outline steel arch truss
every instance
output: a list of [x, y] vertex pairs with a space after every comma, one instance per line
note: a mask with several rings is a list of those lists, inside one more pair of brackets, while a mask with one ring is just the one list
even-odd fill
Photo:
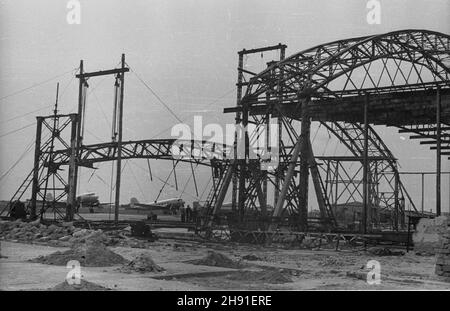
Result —
[[[301, 93], [306, 93], [317, 98], [328, 97], [339, 98], [343, 96], [349, 91], [359, 91], [371, 88], [373, 93], [377, 93], [379, 88], [383, 86], [422, 84], [430, 82], [450, 81], [450, 36], [436, 32], [420, 30], [407, 30], [372, 36], [337, 41], [317, 46], [291, 56], [282, 61], [273, 63], [269, 68], [250, 79], [244, 96], [244, 100], [255, 99], [261, 96], [276, 96], [279, 88], [283, 90], [283, 101], [290, 101]], [[382, 66], [375, 73], [371, 71], [373, 62], [379, 60]], [[332, 82], [342, 77], [342, 85], [337, 89], [333, 87]], [[427, 69], [431, 75], [425, 78], [423, 69]], [[362, 76], [355, 78], [356, 70], [361, 70]], [[405, 63], [410, 66], [404, 67]]]

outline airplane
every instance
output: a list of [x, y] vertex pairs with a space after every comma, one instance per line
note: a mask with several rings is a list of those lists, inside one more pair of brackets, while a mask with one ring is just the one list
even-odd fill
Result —
[[98, 199], [100, 197], [93, 192], [88, 192], [90, 193], [86, 193], [80, 194], [76, 197], [77, 205], [87, 207], [87, 206], [92, 207], [100, 206], [99, 205], [100, 203]]
[[132, 197], [129, 204], [124, 208], [129, 209], [148, 211], [162, 210], [166, 212], [175, 210], [175, 211], [185, 204], [184, 200], [180, 198], [174, 198], [151, 202], [153, 203], [141, 203], [134, 197]]

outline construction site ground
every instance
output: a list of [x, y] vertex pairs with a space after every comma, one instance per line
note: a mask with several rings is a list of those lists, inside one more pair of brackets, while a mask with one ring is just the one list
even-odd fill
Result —
[[[124, 273], [119, 266], [103, 267], [82, 267], [82, 279], [115, 290], [180, 290], [184, 291], [197, 290], [412, 290], [450, 290], [450, 284], [439, 280], [434, 273], [436, 256], [418, 256], [413, 251], [400, 256], [377, 256], [361, 249], [325, 250], [290, 249], [282, 246], [264, 246], [229, 243], [224, 244], [161, 238], [155, 242], [147, 243], [145, 248], [119, 247], [109, 247], [109, 249], [129, 260], [142, 253], [148, 253], [156, 264], [166, 271], [140, 273], [136, 272]], [[62, 247], [53, 247], [48, 245], [1, 240], [0, 275], [0, 290], [47, 290], [65, 281], [66, 276], [69, 271], [65, 266], [58, 266], [29, 262], [30, 259], [69, 249]], [[203, 259], [212, 251], [220, 253], [238, 263], [240, 267], [230, 268], [195, 264], [195, 260]], [[381, 264], [381, 285], [371, 285], [367, 283], [367, 262], [375, 259]], [[164, 232], [174, 231], [180, 233], [180, 229], [163, 229]]]

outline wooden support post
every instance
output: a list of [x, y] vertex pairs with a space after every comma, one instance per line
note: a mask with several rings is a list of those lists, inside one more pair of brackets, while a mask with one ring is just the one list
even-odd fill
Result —
[[41, 146], [42, 124], [44, 117], [37, 117], [36, 137], [35, 144], [34, 163], [33, 174], [32, 187], [31, 204], [30, 219], [37, 219], [37, 212], [36, 214], [37, 206], [37, 194], [39, 191], [39, 173], [40, 163], [41, 149], [40, 151]]
[[[274, 188], [274, 206], [277, 206], [277, 202], [279, 197], [279, 193], [280, 181], [278, 170], [276, 170], [275, 178], [274, 183], [275, 183]], [[277, 118], [278, 134], [278, 139], [277, 143], [278, 147], [278, 152], [281, 152], [282, 130], [282, 119], [279, 115]], [[282, 85], [279, 81], [278, 86], [278, 100], [281, 105], [283, 98], [283, 96]], [[285, 56], [285, 52], [286, 46], [282, 46], [280, 50], [280, 61], [284, 60]], [[285, 73], [281, 72], [281, 79], [283, 79], [284, 74]]]
[[77, 113], [70, 115], [71, 123], [71, 127], [70, 152], [71, 152], [69, 161], [68, 184], [68, 189], [66, 211], [66, 221], [73, 221], [74, 212], [77, 203], [76, 200], [75, 183], [76, 185], [75, 172], [77, 163], [77, 152], [76, 154], [77, 146], [77, 133], [78, 121], [79, 117]]
[[368, 152], [368, 126], [369, 128], [368, 119], [368, 114], [369, 96], [370, 95], [366, 94], [364, 105], [364, 139], [363, 162], [363, 199], [362, 222], [362, 230], [365, 235], [367, 232], [367, 211], [369, 207], [368, 196], [368, 173], [369, 169]]
[[308, 202], [308, 194], [309, 172], [309, 151], [310, 131], [311, 123], [309, 113], [309, 105], [310, 99], [308, 97], [302, 100], [301, 111], [301, 139], [300, 164], [299, 189], [299, 204], [298, 208], [299, 226], [301, 231], [307, 231]]
[[436, 215], [439, 216], [441, 215], [441, 102], [440, 89], [438, 85], [437, 89], [436, 104], [436, 121], [437, 125], [436, 130], [436, 139], [437, 143], [436, 154]]
[[84, 71], [84, 64], [83, 60], [80, 60], [79, 75], [79, 84], [78, 105], [78, 109], [76, 141], [75, 153], [76, 157], [74, 166], [73, 167], [74, 173], [73, 171], [74, 178], [72, 186], [73, 188], [72, 190], [76, 197], [77, 190], [78, 184], [78, 172], [79, 168], [77, 162], [80, 157], [80, 153], [82, 142], [82, 136], [81, 129], [83, 121], [83, 107], [84, 103], [83, 94], [86, 82], [84, 76], [83, 77]]
[[319, 208], [321, 219], [323, 224], [329, 224], [330, 219], [328, 217], [327, 208], [325, 203], [325, 199], [324, 199], [326, 194], [322, 191], [322, 187], [320, 179], [320, 175], [314, 155], [312, 148], [311, 141], [308, 142], [309, 148], [309, 158], [308, 160], [314, 187], [317, 201]]
[[246, 103], [243, 103], [242, 118], [242, 132], [241, 139], [243, 139], [244, 147], [244, 154], [238, 156], [244, 156], [237, 161], [240, 163], [239, 176], [239, 183], [238, 204], [238, 208], [241, 221], [244, 217], [245, 203], [247, 199], [246, 188], [246, 179], [247, 169], [249, 157], [249, 138], [247, 130], [249, 113], [248, 108]]
[[[123, 118], [123, 111], [124, 89], [124, 78], [125, 72], [120, 72], [120, 95], [118, 117], [118, 129], [117, 152], [117, 161], [116, 178], [115, 201], [114, 220], [117, 225], [119, 218], [120, 196], [121, 174], [122, 147]], [[121, 61], [121, 65], [123, 71], [125, 68], [125, 54], [122, 54]]]
[[214, 217], [218, 212], [222, 206], [223, 202], [224, 199], [229, 187], [230, 181], [231, 183], [232, 176], [235, 171], [235, 163], [234, 161], [228, 165], [230, 165], [229, 169], [228, 170], [224, 176], [220, 177], [225, 179], [224, 180], [220, 189], [215, 203], [211, 215], [212, 216], [208, 219], [207, 228], [211, 228]]
[[[237, 91], [237, 106], [241, 105], [242, 91], [243, 73], [242, 68], [243, 70], [243, 63], [244, 53], [238, 53], [239, 60], [238, 61], [238, 68]], [[237, 172], [233, 172], [232, 181], [232, 210], [236, 212], [237, 206], [237, 199], [238, 179]], [[233, 147], [234, 155], [234, 162], [237, 162], [238, 158], [237, 151], [237, 132], [235, 132], [234, 139]], [[241, 113], [236, 111], [235, 123], [240, 125], [241, 119]]]
[[394, 177], [394, 230], [397, 231], [398, 231], [399, 227], [399, 218], [403, 216], [401, 212], [400, 211], [399, 201], [398, 197], [399, 191], [399, 176], [398, 172], [395, 172]]
[[[300, 136], [297, 141], [291, 156], [288, 168], [285, 176], [283, 185], [281, 189], [279, 198], [273, 214], [274, 217], [280, 217], [283, 209], [284, 202], [291, 182], [295, 171], [295, 169], [300, 152], [302, 142], [302, 138]], [[275, 229], [271, 225], [271, 230]]]
[[422, 173], [421, 176], [421, 210], [423, 216], [424, 210], [424, 175], [426, 174]]

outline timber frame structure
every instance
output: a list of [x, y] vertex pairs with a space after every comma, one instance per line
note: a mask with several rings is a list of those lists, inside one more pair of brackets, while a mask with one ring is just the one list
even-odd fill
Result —
[[[450, 154], [444, 151], [450, 148], [450, 35], [424, 30], [404, 30], [384, 34], [334, 41], [285, 57], [286, 44], [239, 51], [237, 91], [237, 106], [223, 109], [225, 113], [234, 113], [236, 122], [246, 128], [250, 123], [256, 126], [255, 133], [243, 133], [244, 157], [237, 157], [238, 136], [233, 147], [198, 141], [187, 141], [177, 146], [184, 156], [176, 158], [172, 152], [175, 140], [159, 139], [122, 142], [122, 127], [124, 75], [128, 70], [123, 54], [121, 68], [90, 73], [83, 72], [83, 61], [80, 65], [78, 114], [50, 116], [52, 122], [46, 122], [46, 117], [38, 117], [38, 125], [34, 168], [17, 193], [24, 195], [22, 189], [32, 183], [32, 215], [36, 216], [37, 196], [43, 199], [40, 216], [45, 212], [45, 194], [49, 180], [59, 180], [64, 186], [51, 188], [61, 192], [52, 202], [67, 198], [65, 219], [73, 219], [78, 166], [93, 167], [94, 162], [117, 160], [115, 221], [117, 222], [120, 191], [120, 160], [126, 158], [167, 159], [207, 165], [217, 169], [213, 176], [214, 182], [204, 207], [204, 216], [200, 229], [211, 233], [217, 224], [225, 197], [231, 188], [232, 214], [227, 217], [229, 231], [241, 232], [277, 232], [284, 227], [296, 232], [349, 230], [339, 224], [335, 216], [338, 205], [361, 202], [361, 213], [356, 231], [362, 233], [385, 229], [380, 227], [380, 215], [387, 212], [390, 216], [389, 229], [396, 231], [404, 229], [406, 203], [412, 211], [417, 211], [400, 178], [397, 160], [375, 130], [374, 124], [397, 127], [399, 132], [413, 134], [410, 139], [422, 139], [421, 144], [429, 145], [436, 153], [436, 215], [441, 213], [440, 191], [441, 157]], [[115, 91], [115, 126], [111, 142], [83, 146], [83, 122], [88, 78], [109, 74], [116, 76]], [[262, 160], [250, 158], [252, 135], [271, 135], [268, 125], [274, 119], [278, 127], [277, 166], [274, 170], [262, 170]], [[311, 122], [317, 122], [338, 139], [350, 152], [350, 156], [315, 156], [311, 134]], [[268, 63], [268, 68], [257, 74], [244, 69], [243, 56], [273, 50], [280, 51], [280, 58]], [[308, 212], [308, 189], [311, 176], [319, 210], [317, 217]], [[41, 141], [41, 130], [43, 123], [51, 132], [51, 143]], [[57, 172], [62, 165], [69, 165], [68, 182]], [[71, 128], [68, 142], [60, 139], [63, 128]], [[59, 139], [64, 147], [56, 151], [52, 143]], [[205, 157], [195, 156], [206, 147], [209, 152]], [[356, 170], [350, 173], [349, 163], [356, 164]], [[21, 196], [15, 195], [11, 202]]]

